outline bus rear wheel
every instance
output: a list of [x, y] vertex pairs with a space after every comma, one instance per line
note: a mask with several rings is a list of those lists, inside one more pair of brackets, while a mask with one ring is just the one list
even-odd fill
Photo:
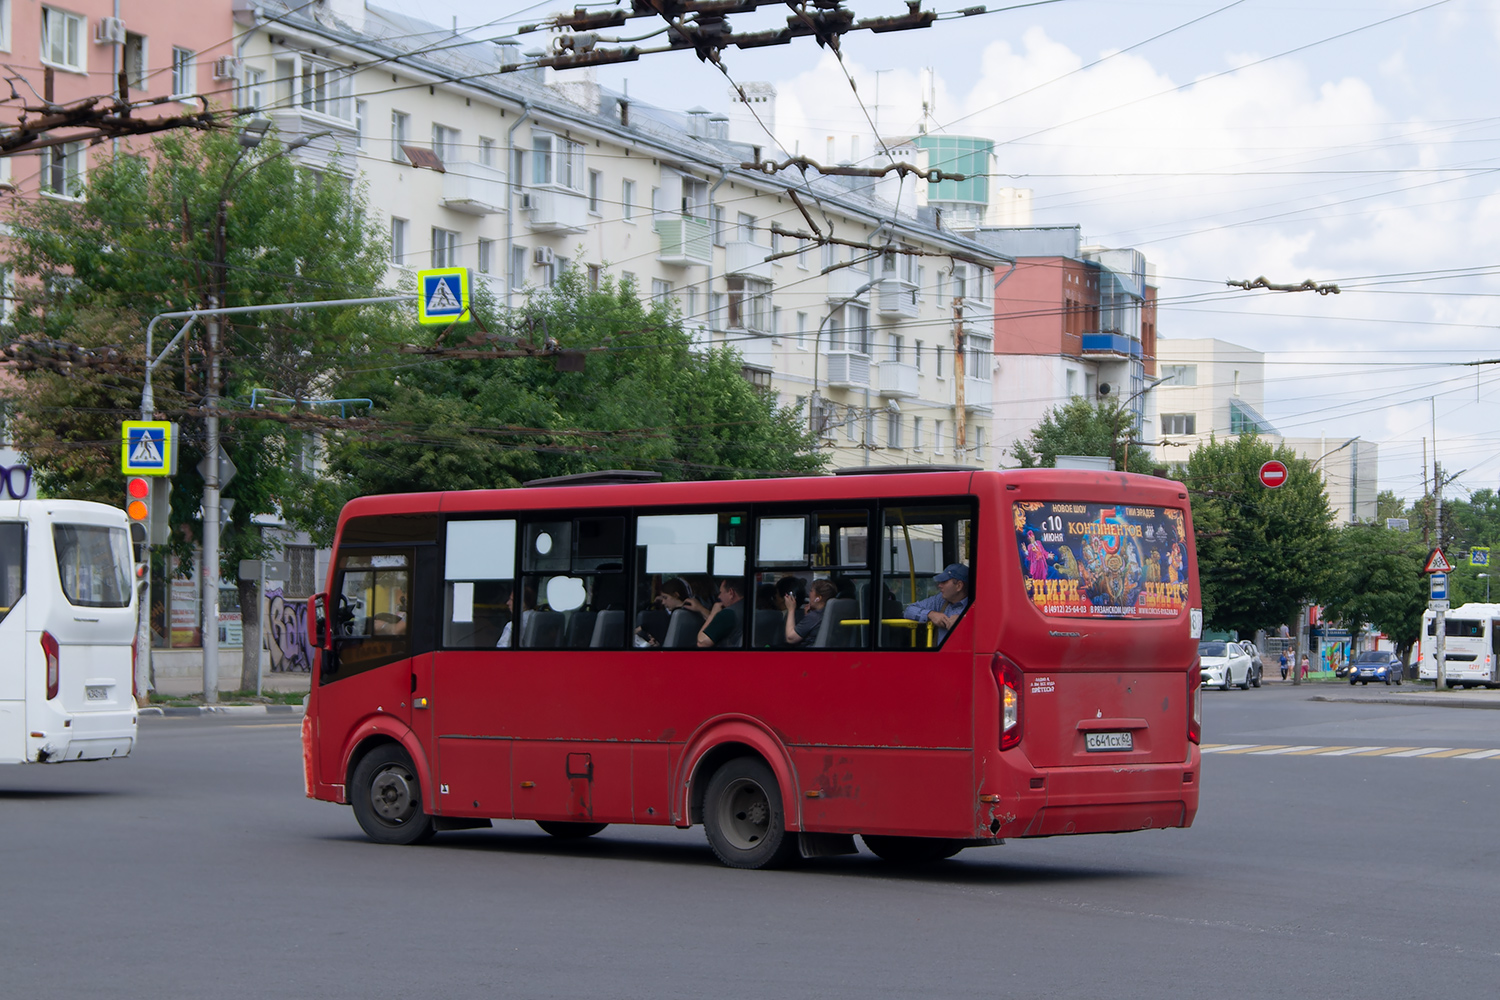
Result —
[[362, 759], [355, 769], [350, 791], [350, 799], [357, 821], [370, 838], [380, 843], [405, 845], [428, 841], [436, 833], [432, 818], [423, 811], [420, 786], [408, 756], [398, 745], [386, 744], [373, 750]]
[[557, 839], [580, 839], [590, 837], [604, 830], [608, 824], [602, 823], [569, 822], [557, 821], [544, 821], [538, 820], [537, 825], [544, 831]]
[[779, 786], [771, 769], [758, 758], [742, 757], [728, 761], [713, 774], [705, 792], [702, 815], [707, 840], [716, 857], [726, 866], [744, 869], [784, 867], [801, 856], [797, 837], [785, 830], [785, 815]]
[[949, 839], [935, 838], [861, 835], [866, 847], [883, 860], [893, 864], [910, 865], [930, 863], [948, 859], [959, 853], [966, 845], [962, 842]]

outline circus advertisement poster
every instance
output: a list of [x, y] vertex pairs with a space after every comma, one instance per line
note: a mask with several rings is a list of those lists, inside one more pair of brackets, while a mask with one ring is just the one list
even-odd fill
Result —
[[1186, 567], [1187, 541], [1184, 514], [1180, 509], [1110, 503], [1018, 502], [1013, 506], [1020, 565], [1028, 595], [1041, 612], [1052, 615], [1115, 617], [1176, 616], [1188, 606], [1189, 590]]

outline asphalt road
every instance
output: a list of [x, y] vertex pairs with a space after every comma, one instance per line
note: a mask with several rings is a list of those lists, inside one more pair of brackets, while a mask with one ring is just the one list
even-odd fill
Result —
[[918, 874], [895, 871], [868, 855], [821, 860], [789, 872], [738, 872], [717, 866], [700, 832], [613, 827], [590, 842], [560, 844], [524, 822], [441, 836], [429, 847], [387, 848], [364, 841], [348, 809], [302, 798], [298, 726], [283, 719], [145, 719], [138, 754], [124, 762], [3, 769], [0, 782], [0, 993], [6, 996], [209, 997], [1103, 997], [1494, 997], [1500, 977], [1499, 759], [1259, 751], [1258, 747], [1500, 748], [1500, 712], [1307, 702], [1309, 691], [1277, 687], [1206, 694], [1205, 744], [1252, 748], [1206, 756], [1199, 822], [1190, 830], [1018, 842], [970, 851]]

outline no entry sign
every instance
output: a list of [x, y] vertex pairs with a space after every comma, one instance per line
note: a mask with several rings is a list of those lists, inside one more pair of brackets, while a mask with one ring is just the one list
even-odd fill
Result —
[[1282, 462], [1275, 460], [1265, 462], [1260, 468], [1259, 473], [1260, 482], [1267, 488], [1276, 488], [1281, 486], [1286, 482], [1288, 474], [1287, 468]]

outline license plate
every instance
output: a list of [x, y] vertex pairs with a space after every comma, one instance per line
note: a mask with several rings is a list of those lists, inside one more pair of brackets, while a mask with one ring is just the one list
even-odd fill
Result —
[[1085, 734], [1086, 748], [1087, 752], [1128, 751], [1133, 750], [1133, 735], [1129, 732], [1090, 732]]
[[86, 698], [90, 701], [105, 701], [109, 700], [109, 686], [103, 685], [90, 685], [86, 687]]

